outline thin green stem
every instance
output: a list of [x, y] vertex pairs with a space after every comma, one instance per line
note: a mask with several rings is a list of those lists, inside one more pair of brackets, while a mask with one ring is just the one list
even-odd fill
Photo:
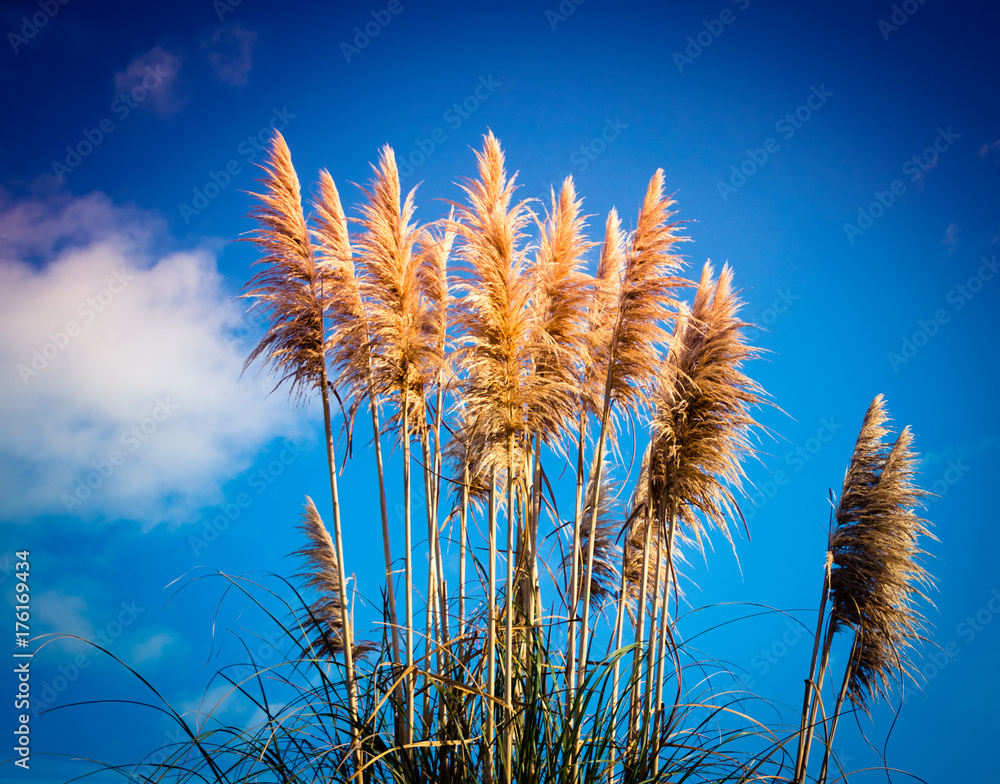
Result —
[[338, 564], [338, 587], [341, 609], [341, 626], [350, 713], [352, 746], [356, 749], [357, 765], [357, 780], [361, 780], [361, 770], [365, 764], [358, 742], [358, 713], [357, 694], [353, 655], [353, 641], [346, 587], [345, 564], [341, 527], [339, 497], [336, 476], [336, 464], [333, 446], [333, 433], [325, 363], [321, 370], [321, 393], [323, 408], [334, 527], [334, 539]]
[[571, 599], [568, 610], [568, 619], [569, 623], [566, 660], [566, 715], [570, 714], [576, 691], [576, 642], [577, 614], [579, 601], [580, 569], [582, 565], [581, 536], [582, 501], [584, 476], [585, 414], [581, 412], [579, 422], [576, 482], [576, 497], [572, 543], [571, 570], [569, 592]]
[[817, 784], [825, 784], [830, 756], [831, 756], [834, 737], [844, 700], [846, 696], [855, 664], [857, 654], [861, 640], [861, 631], [856, 631], [850, 654], [832, 717], [829, 733], [825, 739], [825, 747], [820, 774]]
[[590, 492], [589, 502], [591, 510], [590, 533], [588, 540], [585, 574], [583, 589], [583, 610], [577, 680], [581, 683], [585, 680], [588, 663], [590, 636], [590, 609], [591, 587], [593, 578], [594, 554], [597, 525], [599, 492], [602, 480], [603, 460], [610, 414], [611, 399], [610, 394], [610, 373], [609, 371], [608, 389], [602, 414], [600, 433], [593, 461], [596, 465], [592, 470], [593, 488]]
[[494, 776], [494, 751], [496, 734], [495, 719], [496, 674], [496, 569], [497, 556], [496, 533], [496, 473], [495, 468], [491, 475], [489, 492], [488, 533], [488, 585], [487, 608], [488, 623], [487, 642], [487, 699], [484, 706], [484, 712], [486, 720], [486, 768], [485, 775], [488, 781], [492, 781]]
[[409, 428], [409, 403], [407, 393], [404, 389], [402, 407], [403, 473], [403, 492], [405, 544], [405, 573], [404, 577], [406, 594], [407, 656], [406, 662], [409, 673], [407, 680], [407, 722], [406, 733], [407, 743], [413, 743], [413, 731], [415, 724], [415, 697], [414, 646], [412, 546]]
[[512, 747], [513, 737], [513, 722], [512, 707], [513, 703], [512, 684], [514, 636], [513, 632], [514, 626], [513, 622], [516, 603], [514, 599], [514, 518], [515, 514], [514, 481], [514, 436], [512, 432], [508, 437], [507, 500], [506, 558], [507, 559], [505, 601], [506, 620], [505, 637], [504, 695], [505, 705], [504, 758], [505, 782], [511, 784]]
[[824, 571], [824, 580], [818, 614], [817, 623], [809, 671], [805, 683], [802, 713], [800, 722], [799, 737], [793, 782], [799, 784], [804, 774], [803, 755], [806, 745], [806, 729], [809, 722], [810, 709], [813, 697], [813, 686], [815, 682], [815, 671], [821, 643], [823, 624], [829, 593], [831, 574], [831, 562], [828, 556]]

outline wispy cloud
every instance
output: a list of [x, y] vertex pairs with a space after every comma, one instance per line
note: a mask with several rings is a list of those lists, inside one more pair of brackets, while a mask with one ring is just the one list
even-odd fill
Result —
[[132, 650], [132, 659], [134, 663], [139, 664], [149, 661], [158, 659], [162, 656], [165, 649], [174, 645], [177, 641], [175, 635], [169, 632], [158, 632], [152, 634], [142, 642], [136, 645]]
[[43, 190], [56, 181], [53, 177], [50, 181], [41, 180], [33, 198], [16, 199], [11, 193], [0, 188], [0, 263], [23, 261], [43, 261], [69, 246], [81, 247], [110, 235], [114, 235], [131, 244], [144, 244], [155, 234], [165, 230], [165, 223], [151, 213], [125, 206], [115, 207], [107, 196], [98, 192], [83, 197], [73, 198], [57, 189]]
[[[264, 717], [262, 711], [251, 702], [237, 687], [227, 683], [222, 683], [208, 689], [201, 695], [179, 703], [178, 712], [183, 715], [200, 731], [210, 718], [218, 722], [231, 721], [243, 723], [247, 726], [260, 726], [260, 722]], [[279, 712], [285, 703], [272, 703], [269, 708], [272, 715]], [[253, 720], [248, 719], [252, 716]]]
[[88, 607], [87, 601], [81, 596], [67, 593], [61, 590], [50, 590], [37, 593], [32, 599], [32, 611], [38, 622], [50, 632], [74, 635], [90, 640], [94, 638], [94, 627], [87, 615]]
[[203, 47], [208, 51], [207, 56], [215, 78], [222, 83], [236, 87], [243, 87], [247, 85], [252, 67], [252, 51], [257, 39], [257, 34], [237, 24], [213, 30], [211, 38]]
[[939, 450], [926, 452], [920, 460], [921, 470], [928, 470], [935, 466], [946, 463], [951, 459], [970, 459], [981, 452], [994, 450], [1000, 447], [1000, 440], [995, 436], [987, 435], [982, 437], [977, 441], [958, 444], [949, 444]]
[[235, 340], [241, 314], [218, 271], [214, 253], [206, 249], [163, 251], [160, 221], [146, 214], [113, 206], [106, 197], [96, 194], [81, 198], [34, 199], [21, 202], [0, 198], [0, 327], [0, 391], [6, 406], [0, 429], [0, 494], [5, 500], [2, 519], [25, 521], [42, 514], [72, 514], [87, 519], [128, 519], [141, 521], [145, 529], [166, 520], [176, 524], [193, 517], [192, 511], [220, 500], [222, 484], [244, 470], [267, 441], [296, 431], [297, 426], [284, 396], [267, 397], [268, 381], [250, 374], [240, 381], [246, 346]]
[[992, 152], [996, 154], [1000, 153], [1000, 139], [999, 139], [991, 143], [981, 145], [979, 152], [980, 158], [985, 158]]
[[187, 96], [180, 91], [177, 78], [183, 64], [182, 56], [157, 46], [147, 52], [137, 57], [121, 72], [116, 73], [114, 79], [116, 94], [130, 96], [137, 106], [144, 108], [163, 118], [168, 118], [178, 113], [186, 102]]
[[949, 255], [954, 254], [960, 241], [961, 228], [955, 222], [950, 222], [946, 229], [941, 243], [947, 247]]
[[935, 158], [932, 162], [928, 163], [924, 162], [919, 169], [916, 170], [913, 176], [913, 181], [916, 183], [915, 188], [918, 192], [922, 191], [925, 186], [925, 181], [928, 174], [932, 171], [937, 168], [940, 162], [940, 158]]

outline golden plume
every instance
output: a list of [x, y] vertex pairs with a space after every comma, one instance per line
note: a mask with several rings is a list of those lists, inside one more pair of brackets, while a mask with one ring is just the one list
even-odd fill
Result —
[[254, 194], [261, 203], [249, 213], [261, 225], [246, 238], [260, 247], [264, 255], [255, 263], [264, 267], [248, 283], [242, 297], [254, 300], [250, 308], [262, 308], [266, 313], [267, 331], [245, 362], [244, 369], [261, 357], [281, 375], [275, 388], [288, 380], [292, 399], [301, 399], [307, 391], [320, 385], [325, 365], [325, 309], [331, 287], [330, 268], [316, 260], [302, 208], [299, 183], [286, 142], [279, 132], [275, 132], [274, 141], [262, 166], [264, 193]]
[[[353, 629], [353, 623], [348, 614], [346, 620], [347, 606], [345, 598], [340, 595], [340, 568], [334, 544], [311, 498], [307, 496], [300, 526], [309, 543], [292, 554], [304, 558], [306, 570], [298, 576], [304, 578], [306, 586], [317, 593], [317, 597], [302, 612], [299, 621], [310, 637], [309, 643], [320, 655], [337, 656], [344, 653], [343, 628]], [[377, 649], [373, 642], [353, 640], [353, 657], [364, 656]]]
[[430, 369], [435, 366], [438, 351], [437, 342], [428, 338], [434, 333], [431, 309], [422, 293], [419, 273], [420, 259], [415, 249], [418, 232], [413, 222], [413, 190], [402, 201], [398, 169], [392, 149], [387, 146], [382, 149], [378, 167], [372, 166], [375, 175], [368, 189], [361, 189], [367, 200], [362, 206], [360, 224], [365, 231], [357, 241], [363, 271], [361, 289], [367, 312], [372, 369], [373, 394], [395, 396], [399, 405], [397, 413], [389, 424], [398, 428], [405, 396], [410, 412], [409, 430], [419, 432], [425, 424], [424, 402]]
[[532, 408], [528, 414], [528, 427], [531, 432], [539, 435], [544, 443], [552, 444], [575, 417], [580, 407], [579, 377], [589, 351], [587, 318], [591, 297], [588, 277], [582, 272], [583, 254], [594, 245], [584, 238], [585, 221], [580, 212], [582, 202], [577, 198], [572, 178], [567, 177], [557, 198], [553, 192], [551, 212], [541, 228], [541, 240], [535, 263], [530, 272], [533, 290], [531, 344], [533, 367], [527, 381]]
[[924, 617], [914, 608], [918, 600], [930, 602], [924, 590], [933, 586], [933, 580], [917, 559], [925, 552], [917, 547], [921, 537], [935, 538], [928, 530], [929, 523], [914, 512], [928, 494], [913, 484], [916, 456], [912, 448], [912, 434], [905, 427], [889, 450], [881, 440], [888, 434], [883, 397], [876, 396], [866, 415], [845, 480], [829, 548], [833, 561], [830, 578], [831, 634], [842, 629], [852, 629], [858, 637], [846, 692], [854, 704], [867, 712], [870, 701], [888, 693], [895, 672], [916, 682], [915, 671], [908, 654], [923, 632]]
[[693, 539], [703, 552], [703, 521], [720, 530], [732, 545], [728, 520], [742, 518], [735, 495], [742, 493], [743, 459], [756, 453], [749, 440], [752, 428], [759, 426], [748, 410], [763, 403], [764, 391], [743, 373], [742, 365], [760, 352], [745, 342], [744, 329], [749, 326], [736, 316], [742, 304], [733, 290], [731, 269], [725, 265], [715, 282], [711, 264], [705, 264], [691, 311], [681, 311], [673, 336], [669, 360], [662, 368], [652, 423], [649, 492], [655, 518], [666, 519], [671, 504], [675, 504], [680, 537]]

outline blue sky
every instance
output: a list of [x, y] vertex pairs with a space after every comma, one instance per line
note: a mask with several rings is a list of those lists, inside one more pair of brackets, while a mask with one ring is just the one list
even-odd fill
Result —
[[[14, 551], [31, 551], [32, 633], [67, 632], [104, 639], [180, 704], [195, 707], [220, 659], [210, 659], [212, 619], [222, 586], [199, 583], [171, 603], [167, 585], [199, 564], [231, 573], [295, 571], [285, 554], [301, 546], [293, 525], [306, 493], [322, 498], [325, 462], [316, 411], [296, 411], [259, 376], [239, 370], [259, 331], [234, 299], [251, 274], [254, 247], [232, 241], [252, 227], [246, 216], [262, 147], [274, 126], [286, 136], [305, 188], [327, 167], [350, 205], [383, 144], [394, 147], [408, 188], [418, 184], [418, 218], [444, 216], [488, 128], [499, 137], [526, 196], [539, 196], [572, 173], [596, 239], [612, 205], [630, 228], [649, 177], [660, 167], [686, 226], [689, 276], [707, 259], [731, 264], [766, 356], [749, 369], [783, 411], [765, 409], [759, 419], [776, 433], [747, 473], [758, 489], [746, 507], [752, 539], [738, 542], [739, 563], [723, 545], [691, 570], [693, 605], [739, 601], [783, 608], [810, 625], [822, 578], [829, 489], [838, 490], [865, 408], [883, 392], [896, 427], [913, 427], [938, 542], [928, 544], [939, 588], [928, 616], [937, 648], [926, 647], [924, 694], [910, 693], [886, 746], [889, 763], [930, 781], [997, 779], [982, 751], [996, 734], [1000, 640], [1000, 528], [987, 492], [998, 467], [996, 334], [1000, 297], [1000, 115], [996, 93], [998, 14], [985, 4], [940, 2], [799, 4], [747, 0], [625, 6], [602, 2], [269, 4], [257, 0], [86, 4], [7, 3], [0, 13], [0, 76], [6, 117], [0, 133], [0, 347], [4, 415], [0, 424], [1, 584], [10, 603]], [[734, 624], [705, 637], [706, 650], [744, 670], [758, 692], [778, 703], [797, 704], [811, 646], [783, 617]], [[162, 725], [113, 713], [114, 735], [63, 710], [37, 720], [33, 749], [126, 758], [163, 742]], [[66, 644], [45, 649], [31, 683], [47, 706], [128, 692], [127, 677], [93, 652]], [[372, 539], [374, 480], [363, 451], [345, 478], [346, 554], [363, 594], [377, 597], [381, 554]], [[892, 712], [880, 708], [875, 725], [846, 723], [838, 735], [849, 770], [879, 763], [860, 732], [879, 750], [885, 745]], [[62, 781], [74, 769], [64, 761], [36, 756], [32, 779]], [[25, 776], [5, 765], [3, 780]]]

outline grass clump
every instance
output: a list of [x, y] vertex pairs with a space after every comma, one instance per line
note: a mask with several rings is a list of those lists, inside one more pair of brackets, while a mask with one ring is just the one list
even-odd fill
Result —
[[[297, 400], [318, 396], [323, 408], [330, 488], [329, 531], [311, 498], [303, 515], [303, 595], [226, 579], [281, 628], [286, 641], [278, 666], [251, 665], [242, 679], [219, 673], [258, 713], [253, 727], [206, 722], [164, 763], [131, 771], [145, 781], [561, 782], [806, 781], [812, 738], [820, 728], [825, 748], [818, 781], [827, 779], [834, 733], [846, 699], [862, 710], [912, 669], [906, 654], [923, 629], [916, 604], [932, 581], [916, 560], [928, 525], [914, 512], [925, 494], [913, 484], [915, 458], [908, 429], [889, 448], [881, 396], [869, 410], [847, 473], [831, 533], [815, 645], [798, 728], [770, 727], [750, 714], [755, 699], [684, 643], [677, 627], [684, 551], [701, 553], [717, 534], [732, 545], [742, 520], [744, 462], [756, 454], [756, 410], [769, 401], [745, 367], [760, 352], [750, 344], [732, 269], [704, 264], [696, 283], [682, 277], [681, 232], [660, 170], [650, 180], [632, 231], [611, 210], [591, 275], [586, 217], [571, 177], [544, 208], [517, 198], [499, 141], [490, 132], [476, 156], [478, 175], [460, 184], [465, 198], [442, 220], [419, 224], [414, 191], [403, 195], [392, 149], [383, 148], [351, 228], [333, 178], [323, 171], [308, 215], [285, 140], [276, 133], [253, 216], [260, 268], [244, 295], [267, 316], [267, 331], [246, 362], [266, 364]], [[382, 624], [359, 638], [346, 581], [350, 560], [344, 550], [337, 452], [354, 458], [357, 415], [370, 417], [385, 572], [367, 591], [382, 593]], [[853, 635], [851, 653], [831, 711], [821, 705], [832, 640], [841, 630]], [[401, 505], [403, 552], [394, 554], [389, 499]], [[399, 450], [398, 476], [387, 472], [384, 447]], [[334, 427], [337, 401], [344, 427]]]

